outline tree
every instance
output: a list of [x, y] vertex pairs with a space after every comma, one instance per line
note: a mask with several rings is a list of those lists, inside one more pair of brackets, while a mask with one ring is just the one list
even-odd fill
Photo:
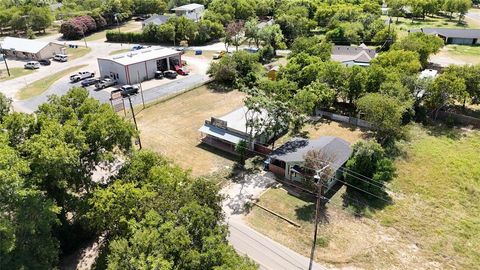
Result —
[[166, 11], [167, 7], [167, 3], [163, 0], [135, 0], [133, 1], [134, 13], [137, 14], [162, 14]]
[[296, 94], [293, 102], [296, 108], [301, 112], [309, 115], [314, 113], [314, 109], [318, 106], [322, 108], [328, 108], [332, 105], [335, 100], [335, 90], [329, 87], [327, 84], [318, 80], [305, 87]]
[[49, 8], [45, 7], [35, 7], [30, 10], [29, 15], [29, 24], [34, 31], [41, 31], [45, 32], [45, 29], [49, 27], [51, 25], [53, 21], [53, 17]]
[[437, 76], [433, 82], [427, 90], [426, 94], [425, 101], [426, 106], [432, 110], [434, 114], [434, 119], [436, 119], [440, 110], [447, 105], [452, 104], [455, 100], [462, 101], [464, 100], [468, 93], [466, 90], [465, 81], [463, 78], [456, 77], [451, 73], [447, 73]]
[[302, 52], [312, 56], [319, 56], [322, 61], [326, 61], [330, 60], [332, 49], [332, 43], [326, 41], [316, 36], [311, 37], [299, 37], [292, 43], [291, 48], [291, 52], [288, 57], [293, 57], [298, 54]]
[[355, 102], [365, 91], [365, 82], [367, 75], [367, 71], [363, 68], [356, 65], [348, 69], [348, 82], [347, 87], [343, 88], [344, 90], [342, 94], [345, 99], [351, 104]]
[[0, 125], [3, 121], [4, 117], [8, 115], [10, 111], [11, 107], [12, 101], [11, 99], [6, 97], [3, 93], [0, 93]]
[[252, 18], [246, 22], [245, 25], [245, 37], [248, 38], [249, 42], [249, 46], [251, 41], [252, 42], [253, 41], [258, 49], [260, 46], [260, 38], [259, 34], [260, 30], [258, 26], [258, 22], [259, 23], [257, 18]]
[[[345, 166], [347, 170], [343, 170], [343, 175], [346, 181], [349, 185], [347, 187], [347, 194], [355, 193], [356, 194], [360, 194], [371, 202], [379, 201], [378, 197], [388, 200], [389, 199], [388, 195], [385, 191], [385, 183], [391, 180], [395, 175], [395, 168], [391, 160], [387, 158], [384, 150], [379, 144], [373, 141], [358, 141], [353, 147], [353, 152], [350, 158], [347, 162]], [[358, 189], [362, 190], [367, 192], [358, 191]], [[356, 172], [352, 174], [350, 171]]]
[[383, 94], [375, 93], [371, 93], [360, 98], [357, 103], [358, 110], [364, 117], [364, 119], [372, 123], [374, 128], [374, 132], [377, 139], [382, 145], [390, 143], [395, 139], [403, 136], [402, 121], [402, 116], [406, 109], [403, 103], [397, 99]]
[[207, 73], [215, 79], [219, 83], [231, 86], [234, 85], [237, 79], [237, 74], [236, 70], [237, 66], [232, 56], [226, 55], [219, 60], [221, 61], [211, 63]]
[[204, 44], [209, 41], [221, 38], [225, 35], [223, 25], [217, 22], [213, 22], [208, 20], [201, 20], [198, 24], [198, 30], [196, 34], [195, 33], [194, 42], [197, 44]]
[[273, 25], [268, 25], [263, 28], [259, 31], [259, 36], [260, 40], [262, 40], [265, 45], [266, 46], [270, 46], [272, 47], [274, 51], [274, 55], [276, 55], [276, 50], [280, 49], [284, 49], [286, 46], [284, 42], [284, 37], [281, 30], [279, 25], [277, 24], [271, 24]]
[[293, 42], [297, 38], [301, 36], [305, 36], [309, 34], [310, 30], [316, 26], [316, 22], [310, 18], [309, 13], [309, 9], [305, 7], [301, 6], [292, 7], [280, 14], [276, 20], [276, 22], [280, 27], [288, 43]]
[[372, 67], [379, 66], [386, 69], [390, 71], [394, 70], [399, 73], [402, 73], [410, 75], [417, 73], [421, 66], [418, 53], [413, 51], [397, 50], [391, 50], [387, 52], [381, 53], [375, 58], [371, 61]]
[[444, 43], [442, 39], [436, 36], [432, 35], [428, 35], [421, 32], [415, 32], [417, 33], [412, 33], [407, 36], [393, 45], [392, 48], [396, 50], [400, 50], [417, 52], [420, 58], [419, 58], [422, 65], [424, 68], [428, 63], [428, 59], [431, 54], [435, 54], [443, 47]]
[[225, 44], [226, 49], [228, 53], [228, 49], [230, 43], [231, 44], [235, 45], [236, 49], [236, 51], [238, 51], [238, 47], [240, 44], [240, 35], [243, 29], [244, 25], [242, 21], [236, 21], [228, 24], [226, 29]]
[[[221, 205], [222, 198], [216, 185], [204, 179], [192, 179], [189, 174], [177, 166], [153, 153], [141, 151], [134, 154], [121, 170], [114, 184], [104, 189], [99, 187], [89, 202], [92, 207], [88, 215], [93, 223], [97, 225], [101, 231], [114, 228], [110, 235], [112, 239], [109, 245], [107, 257], [109, 269], [129, 268], [184, 269], [234, 269], [239, 266], [243, 269], [257, 269], [251, 261], [236, 254], [226, 240], [227, 228], [223, 223], [223, 217]], [[119, 220], [122, 226], [118, 226]]]

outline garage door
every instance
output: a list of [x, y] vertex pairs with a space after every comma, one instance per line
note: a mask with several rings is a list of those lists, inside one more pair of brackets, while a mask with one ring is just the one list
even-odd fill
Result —
[[449, 40], [450, 42], [448, 43], [453, 44], [470, 45], [474, 44], [473, 43], [473, 39], [467, 38], [450, 38]]

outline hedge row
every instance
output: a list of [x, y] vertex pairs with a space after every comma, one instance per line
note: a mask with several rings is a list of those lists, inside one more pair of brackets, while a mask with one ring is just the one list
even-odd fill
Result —
[[113, 31], [107, 31], [106, 35], [107, 41], [111, 42], [132, 43], [139, 43], [146, 42], [144, 38], [144, 37], [143, 33], [139, 32], [121, 32], [115, 31], [111, 30]]

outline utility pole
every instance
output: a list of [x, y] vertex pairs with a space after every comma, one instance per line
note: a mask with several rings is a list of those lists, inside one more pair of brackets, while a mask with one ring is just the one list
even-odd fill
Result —
[[129, 104], [130, 102], [130, 107], [132, 114], [136, 130], [138, 134], [138, 140], [139, 148], [141, 151], [142, 147], [141, 141], [138, 128], [135, 115], [134, 109], [132, 103], [131, 98], [132, 97], [128, 96]]
[[143, 109], [145, 109], [145, 104], [144, 99], [143, 90], [140, 78], [139, 71], [137, 71], [137, 79], [139, 82], [139, 86], [141, 94], [143, 106]]
[[6, 56], [3, 52], [3, 50], [1, 46], [1, 43], [0, 46], [0, 54], [2, 54], [2, 58], [5, 64], [9, 78], [11, 76], [9, 68], [7, 63]]
[[318, 227], [319, 221], [320, 211], [325, 209], [324, 208], [325, 204], [323, 201], [325, 192], [325, 183], [324, 183], [326, 179], [330, 174], [324, 172], [324, 171], [329, 169], [329, 165], [327, 165], [321, 169], [320, 172], [321, 175], [315, 178], [317, 181], [316, 185], [318, 193], [317, 195], [315, 211], [315, 220], [314, 237], [312, 245], [309, 266], [308, 270], [312, 270], [314, 256], [315, 252], [317, 236]]

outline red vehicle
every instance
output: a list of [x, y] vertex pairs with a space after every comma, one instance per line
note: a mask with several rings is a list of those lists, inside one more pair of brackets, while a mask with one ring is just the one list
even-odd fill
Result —
[[180, 75], [181, 75], [185, 76], [189, 74], [190, 71], [185, 67], [181, 67], [177, 65], [175, 67], [175, 71]]

